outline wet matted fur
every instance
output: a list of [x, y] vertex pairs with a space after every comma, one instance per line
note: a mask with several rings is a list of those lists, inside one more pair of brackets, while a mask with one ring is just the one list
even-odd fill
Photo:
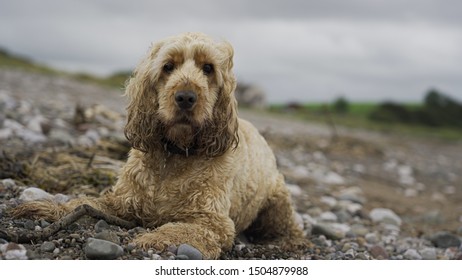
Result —
[[[23, 204], [14, 209], [13, 213], [17, 216], [39, 217], [54, 221], [62, 217], [79, 205], [87, 204], [106, 213], [134, 221], [143, 226], [152, 230], [137, 236], [134, 242], [141, 247], [162, 250], [169, 245], [187, 243], [199, 249], [205, 258], [217, 259], [223, 250], [230, 249], [237, 234], [243, 232], [251, 234], [256, 241], [269, 242], [290, 248], [305, 244], [303, 233], [294, 220], [294, 211], [283, 177], [276, 167], [275, 157], [266, 142], [253, 125], [248, 122], [238, 118], [234, 92], [236, 83], [233, 72], [233, 49], [229, 43], [215, 41], [202, 33], [186, 33], [160, 41], [152, 46], [146, 56], [137, 67], [126, 88], [126, 95], [129, 99], [127, 123], [125, 129], [125, 135], [132, 145], [127, 162], [121, 170], [117, 182], [110, 191], [98, 198], [78, 198], [63, 204], [57, 204], [50, 201], [36, 201]], [[183, 95], [178, 99], [177, 94], [186, 92], [194, 97], [181, 106]]]

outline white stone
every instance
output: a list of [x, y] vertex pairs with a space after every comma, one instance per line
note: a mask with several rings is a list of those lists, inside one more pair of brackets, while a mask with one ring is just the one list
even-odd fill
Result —
[[332, 208], [336, 206], [337, 205], [337, 201], [334, 197], [328, 196], [322, 196], [320, 199], [321, 202], [327, 205]]
[[27, 123], [26, 127], [31, 130], [38, 133], [43, 133], [42, 126], [44, 124], [50, 122], [44, 116], [38, 115], [29, 119]]
[[20, 199], [23, 201], [31, 201], [48, 199], [51, 200], [53, 199], [53, 196], [47, 192], [41, 189], [35, 187], [32, 187], [25, 189], [22, 193], [19, 198]]
[[0, 129], [0, 140], [5, 140], [11, 138], [13, 135], [13, 130], [10, 128], [4, 128]]
[[427, 260], [435, 260], [437, 259], [437, 255], [436, 250], [435, 248], [428, 247], [420, 250], [420, 252], [419, 252], [422, 257], [422, 259]]
[[53, 200], [58, 203], [65, 203], [69, 201], [70, 200], [69, 196], [62, 194], [56, 194], [55, 196], [54, 194]]
[[406, 250], [406, 251], [403, 255], [405, 259], [416, 260], [421, 260], [422, 258], [422, 257], [416, 250], [411, 248], [411, 249]]
[[300, 186], [293, 184], [286, 184], [287, 187], [292, 196], [297, 197], [299, 197], [303, 192], [301, 188], [300, 187]]
[[372, 209], [369, 215], [372, 221], [376, 223], [391, 223], [400, 226], [402, 222], [401, 218], [395, 213], [390, 209], [382, 208], [376, 208]]
[[345, 184], [345, 180], [343, 177], [336, 173], [332, 171], [331, 171], [326, 174], [325, 175], [322, 181], [323, 182], [327, 184], [334, 185], [340, 185]]
[[1, 244], [0, 247], [0, 251], [2, 252], [3, 256], [6, 260], [27, 260], [28, 258], [26, 254], [27, 254], [27, 250], [26, 249], [23, 245], [19, 244], [11, 243], [7, 243], [5, 244]]
[[328, 222], [336, 222], [338, 218], [337, 217], [333, 212], [328, 211], [326, 212], [321, 213], [319, 217], [318, 218], [319, 221]]

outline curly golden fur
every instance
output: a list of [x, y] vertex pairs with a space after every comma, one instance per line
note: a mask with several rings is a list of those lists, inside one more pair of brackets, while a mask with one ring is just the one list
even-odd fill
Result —
[[136, 69], [126, 88], [126, 94], [129, 100], [127, 121], [125, 135], [132, 145], [128, 160], [121, 171], [117, 182], [110, 191], [98, 198], [78, 198], [64, 204], [58, 204], [48, 201], [36, 201], [23, 204], [14, 209], [15, 216], [43, 217], [50, 220], [57, 220], [79, 205], [86, 204], [110, 214], [135, 221], [152, 230], [137, 237], [134, 242], [144, 248], [153, 247], [162, 251], [167, 245], [187, 243], [199, 249], [205, 258], [217, 259], [222, 251], [230, 249], [237, 234], [243, 232], [250, 234], [258, 241], [272, 242], [291, 249], [306, 243], [303, 233], [294, 220], [294, 212], [283, 176], [278, 172], [274, 155], [263, 138], [250, 123], [238, 118], [234, 93], [236, 83], [233, 72], [233, 49], [228, 42], [217, 42], [200, 33], [187, 33], [166, 39], [154, 45]]

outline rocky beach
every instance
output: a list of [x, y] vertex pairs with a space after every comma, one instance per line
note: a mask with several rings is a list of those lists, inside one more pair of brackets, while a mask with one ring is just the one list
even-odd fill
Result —
[[[302, 252], [287, 252], [272, 244], [254, 245], [243, 236], [237, 238], [232, 250], [222, 254], [220, 259], [334, 259], [447, 260], [462, 259], [462, 142], [433, 139], [367, 131], [339, 127], [335, 132], [327, 125], [306, 122], [247, 109], [240, 111], [240, 116], [255, 124], [275, 152], [279, 168], [284, 175], [296, 207], [298, 222], [313, 245]], [[149, 229], [138, 227], [127, 229], [90, 217], [85, 217], [52, 235], [36, 242], [22, 243], [12, 239], [12, 232], [44, 232], [51, 225], [47, 220], [15, 219], [8, 214], [10, 209], [25, 201], [48, 199], [63, 202], [82, 195], [97, 196], [115, 182], [118, 170], [124, 163], [129, 147], [123, 135], [125, 100], [122, 96], [122, 91], [85, 83], [61, 76], [24, 72], [17, 70], [0, 69], [0, 259], [198, 259], [202, 258], [200, 252], [187, 244], [169, 247], [167, 251], [141, 250], [132, 243], [134, 236]]]

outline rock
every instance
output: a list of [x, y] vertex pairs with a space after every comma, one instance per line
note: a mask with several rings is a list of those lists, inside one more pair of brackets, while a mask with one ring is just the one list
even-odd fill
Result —
[[247, 246], [244, 244], [238, 244], [234, 246], [234, 251], [239, 252], [243, 250], [241, 249], [243, 249]]
[[30, 187], [26, 189], [25, 189], [20, 196], [19, 199], [26, 202], [29, 201], [42, 200], [47, 199], [52, 200], [53, 198], [53, 196], [47, 192], [41, 189], [34, 187]]
[[4, 258], [8, 260], [26, 260], [28, 259], [27, 255], [27, 251], [25, 247], [22, 245], [11, 242], [9, 243], [0, 245], [0, 250], [2, 253]]
[[389, 255], [385, 249], [381, 246], [377, 245], [373, 245], [369, 250], [369, 252], [374, 259], [382, 259], [384, 260], [389, 259]]
[[25, 220], [24, 224], [24, 228], [29, 230], [33, 230], [35, 229], [35, 225], [34, 221], [28, 219], [26, 220]]
[[410, 260], [421, 260], [422, 258], [422, 257], [417, 251], [417, 250], [411, 248], [407, 250], [406, 251], [403, 255], [404, 258]]
[[174, 257], [176, 258], [174, 259], [179, 260], [189, 260], [189, 257], [185, 255], [178, 255]]
[[340, 200], [346, 200], [361, 204], [364, 204], [366, 200], [365, 199], [362, 195], [362, 190], [358, 187], [350, 187], [341, 191], [337, 198]]
[[69, 196], [62, 194], [56, 194], [55, 196], [54, 194], [53, 201], [54, 201], [61, 204], [64, 203], [68, 202], [70, 200]]
[[13, 130], [10, 128], [1, 128], [0, 131], [0, 140], [6, 140], [12, 137], [13, 137]]
[[286, 186], [293, 197], [299, 197], [303, 192], [301, 188], [297, 185], [293, 184], [286, 184]]
[[378, 242], [378, 238], [377, 234], [373, 233], [367, 233], [364, 238], [365, 238], [366, 241], [370, 244], [376, 244]]
[[317, 223], [317, 224], [313, 226], [312, 233], [312, 234], [317, 235], [324, 235], [328, 238], [333, 240], [337, 240], [341, 239], [345, 237], [347, 232], [351, 229], [350, 228], [349, 226], [345, 224], [335, 223]]
[[102, 231], [95, 234], [94, 238], [104, 240], [109, 241], [116, 244], [120, 245], [120, 239], [116, 233], [112, 231], [106, 230], [102, 230]]
[[333, 197], [329, 196], [322, 196], [320, 200], [323, 203], [327, 205], [331, 208], [334, 208], [336, 205], [337, 204], [337, 200]]
[[55, 129], [51, 130], [48, 136], [50, 140], [53, 140], [58, 142], [59, 143], [68, 144], [66, 145], [74, 146], [76, 142], [75, 137], [70, 134], [67, 130], [63, 129], [59, 128], [61, 129]]
[[50, 126], [50, 122], [48, 119], [41, 115], [35, 115], [37, 116], [32, 116], [27, 122], [26, 127], [32, 131], [42, 134], [47, 134], [49, 131]]
[[102, 232], [104, 230], [106, 230], [110, 228], [106, 221], [104, 220], [100, 220], [95, 224], [94, 228], [97, 233]]
[[8, 189], [14, 188], [16, 185], [15, 181], [12, 179], [9, 178], [1, 180], [1, 184]]
[[424, 248], [419, 251], [422, 258], [422, 259], [427, 260], [435, 260], [437, 259], [437, 255], [436, 250], [435, 248], [426, 247], [428, 248]]
[[393, 212], [392, 210], [384, 208], [376, 208], [372, 209], [369, 215], [369, 216], [373, 222], [378, 223], [392, 224], [394, 225], [401, 226], [402, 221], [400, 217]]
[[89, 238], [85, 246], [85, 254], [88, 259], [107, 259], [105, 260], [115, 259], [123, 255], [123, 248], [115, 243], [108, 241], [99, 239]]
[[192, 246], [187, 244], [182, 244], [178, 247], [177, 254], [178, 255], [184, 255], [188, 257], [188, 259], [193, 260], [202, 260], [202, 253], [198, 250]]
[[351, 230], [350, 230], [354, 235], [355, 236], [364, 236], [369, 233], [369, 229], [363, 225], [361, 224], [354, 224], [352, 225], [351, 226]]
[[446, 232], [439, 232], [430, 237], [430, 240], [436, 247], [441, 248], [457, 247], [461, 246], [461, 241], [459, 237], [450, 233]]
[[55, 249], [56, 248], [54, 243], [49, 241], [45, 241], [45, 243], [44, 241], [40, 247], [40, 250], [43, 252], [53, 252]]
[[166, 250], [169, 252], [170, 252], [175, 255], [177, 254], [178, 248], [176, 245], [172, 244], [173, 245], [169, 245]]
[[336, 173], [332, 171], [331, 171], [326, 174], [325, 175], [323, 179], [322, 177], [322, 182], [329, 185], [341, 185], [345, 184], [345, 180], [343, 177]]
[[333, 212], [327, 211], [328, 212], [324, 212], [319, 215], [318, 220], [324, 222], [335, 222], [337, 221], [337, 217]]
[[42, 228], [46, 228], [47, 227], [51, 224], [43, 219], [40, 220], [40, 225]]

